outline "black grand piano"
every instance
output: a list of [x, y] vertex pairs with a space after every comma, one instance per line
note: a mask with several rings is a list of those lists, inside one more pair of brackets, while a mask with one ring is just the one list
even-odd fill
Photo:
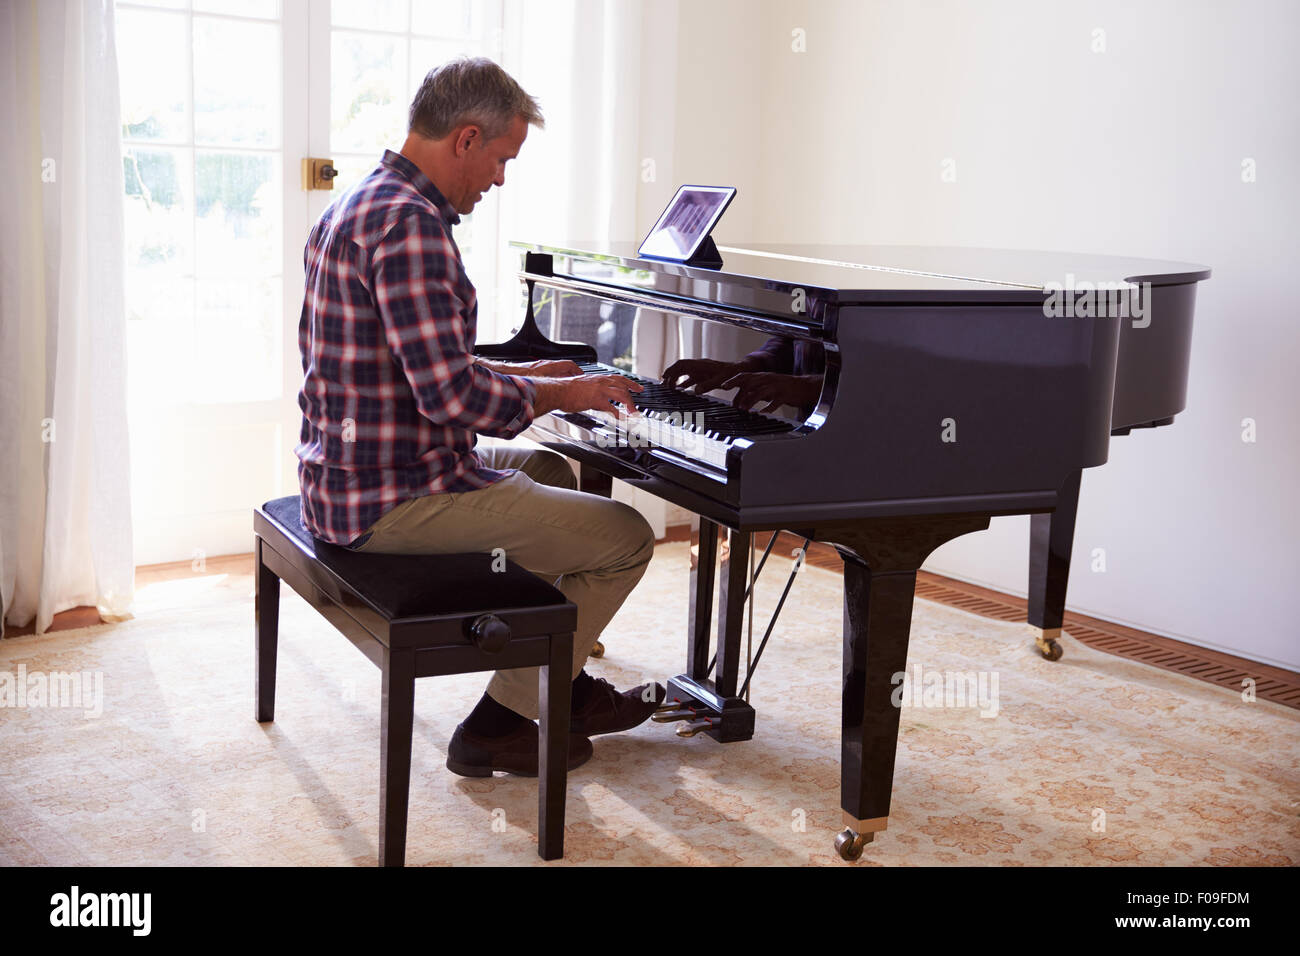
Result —
[[[479, 355], [506, 360], [570, 358], [589, 371], [620, 372], [642, 383], [636, 419], [609, 412], [551, 413], [536, 420], [529, 436], [579, 462], [582, 488], [608, 494], [610, 478], [618, 478], [701, 516], [698, 562], [692, 571], [686, 671], [669, 681], [669, 700], [721, 743], [752, 737], [755, 715], [739, 688], [744, 595], [751, 583], [750, 538], [754, 532], [783, 530], [836, 546], [844, 561], [841, 797], [845, 827], [835, 842], [841, 857], [855, 859], [888, 819], [900, 713], [891, 703], [892, 675], [905, 670], [916, 572], [933, 549], [1002, 515], [1031, 514], [1030, 616], [1043, 655], [1057, 659], [1081, 471], [1106, 462], [1111, 435], [1169, 423], [1184, 407], [1196, 285], [1210, 270], [1193, 264], [1058, 253], [894, 246], [721, 246], [721, 268], [639, 259], [632, 243], [518, 244], [527, 303], [523, 324], [509, 342], [478, 346]], [[684, 359], [753, 366], [753, 355], [765, 358], [769, 384], [797, 375], [802, 389], [776, 390], [774, 401], [734, 404], [735, 390], [674, 388], [662, 373]], [[711, 614], [715, 577], [719, 591], [716, 650], [711, 657]], [[718, 536], [729, 545], [717, 561]], [[799, 390], [806, 398], [778, 404]]]

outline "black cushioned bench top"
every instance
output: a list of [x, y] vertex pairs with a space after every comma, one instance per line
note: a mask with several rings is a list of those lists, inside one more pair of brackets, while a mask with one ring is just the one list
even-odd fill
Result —
[[314, 538], [302, 524], [299, 495], [269, 501], [260, 509], [283, 533], [297, 540], [309, 554], [348, 583], [350, 587], [390, 619], [474, 613], [496, 610], [547, 607], [569, 603], [558, 589], [508, 560], [504, 571], [493, 571], [491, 554], [400, 555], [358, 552]]

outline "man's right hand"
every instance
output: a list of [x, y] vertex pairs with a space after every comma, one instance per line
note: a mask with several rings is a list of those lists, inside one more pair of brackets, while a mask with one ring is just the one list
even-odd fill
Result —
[[551, 411], [582, 412], [593, 410], [611, 412], [615, 411], [615, 406], [622, 406], [632, 414], [637, 414], [632, 395], [643, 390], [641, 385], [624, 376], [615, 374], [594, 374], [562, 378], [532, 378], [536, 391], [533, 415], [538, 416]]

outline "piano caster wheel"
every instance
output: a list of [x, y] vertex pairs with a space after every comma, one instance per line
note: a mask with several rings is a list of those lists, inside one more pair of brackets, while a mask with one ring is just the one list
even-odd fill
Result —
[[604, 656], [605, 652], [605, 647], [600, 641], [596, 641], [589, 652], [589, 656], [593, 658], [600, 658]]
[[835, 842], [835, 847], [838, 854], [842, 859], [852, 862], [860, 859], [866, 844], [872, 841], [874, 833], [859, 834], [850, 828], [846, 828], [837, 835]]
[[1040, 638], [1036, 641], [1036, 645], [1042, 657], [1049, 661], [1058, 661], [1063, 655], [1063, 649], [1057, 640]]

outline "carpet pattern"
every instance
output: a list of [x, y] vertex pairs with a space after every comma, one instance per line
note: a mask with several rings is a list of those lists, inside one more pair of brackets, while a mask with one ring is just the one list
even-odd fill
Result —
[[[380, 673], [286, 586], [282, 588], [277, 720], [264, 726], [253, 720], [252, 576], [226, 574], [154, 584], [141, 590], [131, 622], [0, 641], [0, 863], [8, 865], [374, 865], [377, 857]], [[862, 865], [1296, 865], [1300, 860], [1300, 713], [1092, 650], [1064, 636], [1064, 660], [1050, 664], [1037, 655], [1023, 628], [917, 600], [896, 769], [890, 825], [863, 854]], [[832, 842], [839, 825], [840, 578], [826, 570], [804, 567], [755, 679], [756, 738], [722, 746], [706, 737], [679, 739], [668, 724], [595, 739], [595, 758], [570, 776], [565, 860], [554, 865], [836, 865]], [[444, 768], [446, 742], [487, 682], [485, 674], [421, 680], [417, 689], [407, 864], [536, 865], [536, 782], [505, 776], [471, 781]], [[645, 579], [604, 636], [608, 654], [588, 669], [623, 687], [684, 669], [688, 552], [681, 542], [660, 545]], [[102, 675], [101, 713], [87, 691], [78, 706], [39, 706], [32, 689], [57, 672]], [[980, 706], [947, 706], [930, 678], [971, 672], [997, 695]], [[774, 556], [757, 590], [759, 634], [790, 565]]]

